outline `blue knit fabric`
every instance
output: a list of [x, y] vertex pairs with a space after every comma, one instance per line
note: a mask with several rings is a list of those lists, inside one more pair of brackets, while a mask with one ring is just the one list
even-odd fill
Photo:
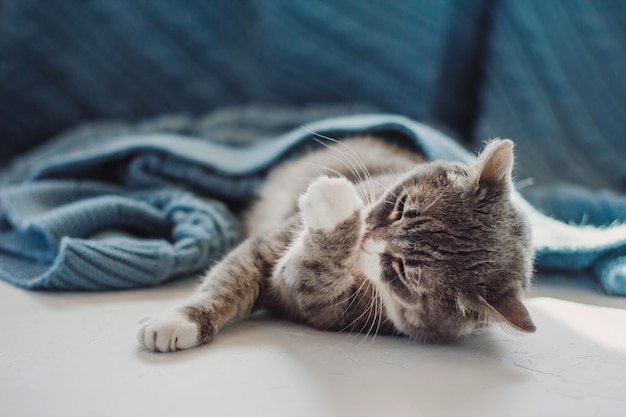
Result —
[[577, 185], [566, 183], [554, 183], [552, 184], [536, 184], [525, 188], [521, 191], [526, 200], [536, 207], [540, 208], [543, 213], [567, 223], [582, 225], [591, 225], [600, 227], [607, 226], [622, 218], [626, 212], [626, 200], [622, 194], [605, 189], [591, 189]]
[[98, 290], [131, 288], [158, 284], [180, 274], [189, 274], [204, 268], [234, 246], [242, 238], [236, 220], [221, 202], [205, 199], [174, 189], [129, 192], [123, 188], [102, 183], [77, 180], [44, 180], [0, 189], [0, 202], [2, 206], [0, 236], [0, 278], [23, 288], [61, 290]]
[[[470, 162], [474, 157], [455, 142], [433, 129], [400, 116], [384, 115], [356, 115], [314, 122], [272, 140], [244, 147], [234, 147], [172, 134], [139, 135], [86, 144], [77, 141], [65, 153], [23, 160], [18, 171], [25, 181], [2, 188], [0, 192], [2, 243], [0, 250], [0, 278], [26, 288], [83, 289], [124, 288], [158, 283], [177, 275], [190, 273], [204, 267], [230, 247], [238, 237], [236, 223], [219, 202], [199, 198], [172, 187], [194, 190], [196, 195], [219, 197], [224, 200], [250, 201], [267, 169], [316, 143], [310, 140], [313, 132], [334, 137], [365, 132], [386, 134], [415, 145], [430, 158]], [[599, 277], [606, 291], [626, 295], [626, 226], [617, 225], [607, 229], [571, 226], [542, 215], [516, 193], [515, 202], [531, 221], [539, 268], [546, 270], [576, 271], [591, 270]], [[626, 221], [626, 212], [620, 212], [615, 220]], [[621, 199], [619, 207], [624, 207], [624, 196], [615, 196]]]

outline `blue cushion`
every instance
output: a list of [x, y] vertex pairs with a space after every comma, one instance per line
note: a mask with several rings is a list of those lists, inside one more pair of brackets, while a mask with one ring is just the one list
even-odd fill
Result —
[[476, 144], [489, 137], [510, 137], [516, 141], [518, 158], [517, 178], [521, 180], [531, 177], [542, 183], [558, 180], [622, 191], [626, 190], [626, 66], [626, 1], [552, 0], [501, 0], [495, 14], [486, 63], [484, 85], [481, 95], [482, 109], [475, 133]]
[[420, 2], [364, 2], [360, 0], [311, 1], [270, 0], [257, 2], [224, 0], [193, 2], [110, 0], [75, 1], [3, 0], [0, 15], [0, 117], [1, 160], [58, 131], [85, 120], [119, 118], [135, 120], [158, 114], [184, 112], [198, 114], [219, 106], [251, 102], [283, 104], [364, 102], [382, 109], [445, 125], [461, 132], [469, 123], [472, 108], [466, 99], [473, 90], [472, 78], [478, 65], [475, 59], [485, 1], [458, 2], [451, 0]]

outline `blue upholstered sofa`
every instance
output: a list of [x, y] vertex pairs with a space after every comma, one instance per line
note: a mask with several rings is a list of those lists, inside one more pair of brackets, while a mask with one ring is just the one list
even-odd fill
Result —
[[[298, 114], [295, 120], [306, 121], [344, 109], [369, 109], [403, 115], [440, 129], [474, 151], [489, 137], [509, 137], [516, 141], [518, 188], [533, 205], [567, 223], [605, 225], [626, 219], [626, 51], [626, 2], [615, 0], [433, 0], [415, 1], [307, 0], [229, 1], [103, 0], [75, 1], [3, 0], [0, 4], [0, 160], [6, 167], [56, 137], [66, 140], [97, 131], [92, 141], [104, 142], [119, 133], [175, 132], [234, 142], [255, 136], [256, 130], [232, 128], [224, 138], [212, 137], [224, 121], [256, 119], [254, 127], [263, 136], [264, 115], [273, 114], [272, 128], [283, 127], [278, 113]], [[250, 109], [273, 109], [254, 118]], [[88, 126], [64, 134], [75, 126]]]
[[497, 136], [516, 139], [519, 158], [517, 179], [534, 178], [541, 183], [556, 179], [623, 192], [626, 188], [626, 3], [618, 0], [486, 0], [362, 1], [358, 0], [310, 1], [271, 0], [255, 2], [223, 0], [185, 2], [113, 0], [70, 1], [6, 0], [0, 3], [0, 119], [1, 159], [5, 161], [63, 130], [88, 121], [116, 119], [134, 121], [172, 113], [200, 115], [220, 107], [253, 102], [292, 105], [316, 103], [366, 103], [384, 111], [401, 114], [439, 126], [474, 149], [486, 138]]

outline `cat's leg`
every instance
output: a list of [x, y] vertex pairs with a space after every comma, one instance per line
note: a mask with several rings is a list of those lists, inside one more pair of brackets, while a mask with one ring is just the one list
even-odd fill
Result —
[[293, 242], [277, 264], [271, 281], [272, 293], [277, 294], [286, 305], [287, 313], [295, 314], [299, 319], [319, 328], [329, 328], [328, 324], [344, 313], [354, 292], [354, 266], [364, 227], [361, 210], [362, 203], [353, 184], [346, 179], [322, 177], [311, 184], [306, 192], [298, 199], [304, 225], [298, 239]]
[[194, 295], [180, 308], [149, 316], [141, 320], [137, 337], [140, 344], [148, 350], [160, 352], [166, 352], [190, 348], [211, 341], [220, 328], [229, 322], [244, 318], [252, 313], [263, 296], [273, 266], [278, 256], [284, 249], [290, 236], [289, 228], [258, 237], [253, 237], [246, 240], [210, 270]]

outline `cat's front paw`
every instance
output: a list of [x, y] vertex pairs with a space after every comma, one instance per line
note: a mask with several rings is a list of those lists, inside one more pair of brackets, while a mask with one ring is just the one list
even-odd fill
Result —
[[337, 178], [321, 177], [316, 180], [310, 185], [305, 193], [300, 196], [299, 203], [299, 207], [302, 213], [306, 225], [311, 228], [318, 229], [333, 230], [337, 225], [351, 217], [356, 211], [361, 209], [362, 203], [353, 184], [345, 178]]
[[146, 317], [140, 320], [140, 325], [137, 336], [141, 346], [151, 351], [158, 352], [170, 352], [178, 350], [191, 348], [199, 344], [198, 337], [199, 332], [197, 324], [191, 321], [180, 312], [176, 310], [174, 310]]

